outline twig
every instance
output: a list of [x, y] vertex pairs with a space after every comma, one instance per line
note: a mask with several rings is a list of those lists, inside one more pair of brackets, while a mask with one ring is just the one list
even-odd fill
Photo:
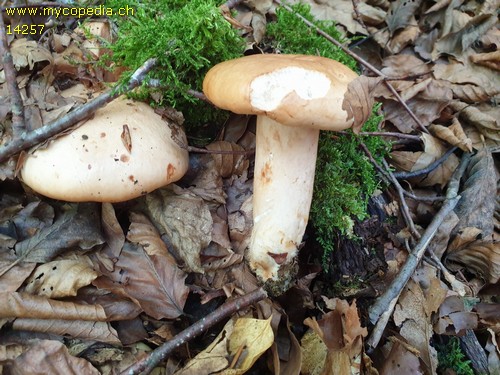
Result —
[[429, 132], [418, 118], [413, 112], [395, 89], [388, 81], [387, 76], [374, 66], [347, 48], [331, 36], [325, 32], [301, 15], [297, 13], [289, 6], [278, 0], [274, 0], [274, 2], [293, 14], [304, 22], [308, 26], [312, 28], [320, 35], [341, 49], [346, 53], [368, 69], [378, 76], [383, 78], [384, 83], [394, 96], [401, 104], [415, 122], [422, 132], [429, 133]]
[[[427, 249], [428, 245], [432, 239], [441, 223], [454, 208], [461, 198], [458, 194], [461, 179], [469, 162], [471, 157], [471, 153], [466, 153], [450, 179], [446, 194], [447, 199], [424, 233], [424, 234], [412, 252], [410, 252], [407, 260], [400, 272], [393, 281], [391, 285], [382, 296], [380, 296], [374, 304], [369, 308], [369, 317], [371, 322], [375, 324], [383, 314], [390, 310], [392, 315], [391, 305], [394, 299], [399, 297], [402, 290], [415, 270]], [[452, 283], [453, 287], [459, 291], [463, 290], [460, 286]]]
[[[363, 136], [377, 136], [392, 137], [396, 138], [409, 139], [418, 142], [422, 141], [421, 140], [420, 136], [401, 133], [395, 132], [360, 132], [356, 135]], [[350, 135], [352, 135], [352, 133], [347, 131], [338, 131], [337, 134]]]
[[393, 172], [394, 177], [398, 179], [406, 179], [420, 176], [428, 174], [434, 170], [450, 156], [458, 148], [455, 146], [451, 148], [444, 154], [439, 158], [430, 164], [426, 167], [418, 170], [407, 172]]
[[19, 137], [13, 139], [0, 148], [0, 162], [3, 162], [11, 156], [23, 150], [43, 142], [65, 130], [94, 113], [98, 109], [124, 93], [130, 91], [141, 83], [145, 76], [156, 64], [157, 59], [149, 59], [139, 68], [134, 73], [127, 84], [122, 86], [118, 85], [114, 88], [102, 94], [91, 101], [49, 124], [33, 131], [21, 133]]
[[210, 150], [202, 148], [200, 148], [192, 146], [184, 146], [184, 145], [180, 147], [186, 148], [188, 152], [192, 153], [211, 154], [220, 154], [225, 155], [223, 154], [238, 155], [246, 155], [244, 156], [252, 155], [255, 153], [255, 149], [243, 150]]
[[454, 208], [460, 199], [460, 195], [447, 200], [443, 205], [440, 210], [429, 225], [413, 250], [408, 256], [406, 262], [390, 286], [375, 302], [369, 309], [369, 318], [372, 323], [376, 324], [382, 314], [387, 311], [391, 303], [394, 299], [399, 297], [404, 287], [414, 272], [434, 235], [445, 218]]
[[152, 352], [145, 358], [138, 362], [121, 373], [121, 375], [148, 374], [162, 361], [171, 354], [172, 351], [193, 338], [203, 333], [209, 328], [238, 311], [267, 297], [267, 293], [261, 287], [245, 295], [232, 300], [225, 303], [217, 309], [178, 334], [173, 338], [163, 344]]
[[12, 136], [15, 140], [22, 132], [26, 130], [26, 126], [24, 114], [24, 107], [22, 97], [17, 84], [16, 76], [17, 76], [13, 61], [13, 58], [9, 48], [5, 28], [3, 17], [3, 13], [0, 12], [0, 53], [2, 57], [2, 63], [8, 90], [10, 95], [10, 102], [12, 113]]
[[409, 209], [404, 198], [404, 190], [399, 182], [393, 175], [386, 161], [383, 160], [385, 170], [378, 164], [371, 154], [367, 147], [362, 143], [359, 144], [363, 150], [377, 170], [394, 186], [398, 194], [399, 199], [400, 203], [400, 208], [403, 215], [404, 220], [410, 231], [416, 238], [420, 238], [420, 234], [417, 230], [412, 219], [410, 214]]
[[415, 200], [419, 201], [434, 202], [439, 201], [443, 201], [447, 198], [443, 196], [434, 196], [436, 197], [428, 196], [430, 197], [424, 196], [417, 196], [405, 190], [403, 190], [403, 194], [408, 197]]

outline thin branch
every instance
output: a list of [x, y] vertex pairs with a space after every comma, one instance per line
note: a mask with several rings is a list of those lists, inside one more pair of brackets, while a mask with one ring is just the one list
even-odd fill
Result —
[[229, 301], [225, 303], [217, 309], [192, 325], [180, 333], [170, 340], [166, 342], [152, 352], [145, 358], [135, 364], [122, 372], [121, 375], [149, 374], [158, 364], [169, 356], [174, 350], [195, 337], [205, 332], [209, 328], [235, 313], [267, 297], [267, 293], [261, 287], [245, 295]]
[[420, 262], [430, 242], [436, 233], [439, 227], [447, 216], [454, 208], [460, 199], [460, 195], [447, 200], [443, 205], [440, 210], [429, 225], [413, 250], [408, 256], [406, 262], [387, 290], [381, 295], [369, 309], [369, 318], [372, 324], [376, 324], [382, 314], [387, 312], [392, 301], [399, 296]]
[[384, 83], [394, 96], [401, 104], [415, 122], [422, 132], [429, 133], [429, 132], [418, 118], [413, 112], [395, 89], [387, 80], [387, 76], [374, 66], [347, 48], [331, 36], [325, 32], [301, 15], [297, 13], [289, 6], [278, 0], [274, 0], [274, 2], [293, 14], [304, 22], [308, 26], [312, 28], [320, 35], [341, 49], [350, 56], [378, 76], [383, 78]]
[[[427, 228], [412, 252], [410, 252], [406, 262], [403, 266], [398, 274], [384, 294], [381, 295], [369, 309], [369, 319], [374, 324], [378, 321], [382, 314], [387, 313], [394, 299], [398, 298], [406, 284], [420, 262], [430, 242], [436, 233], [440, 225], [446, 218], [450, 212], [454, 209], [461, 197], [458, 194], [460, 181], [469, 162], [471, 157], [471, 153], [466, 153], [450, 179], [446, 194], [447, 199], [444, 203], [439, 211]], [[459, 285], [452, 284], [457, 290], [461, 290]]]
[[47, 140], [90, 116], [98, 109], [102, 107], [120, 95], [131, 90], [140, 85], [145, 76], [156, 64], [157, 59], [149, 59], [139, 68], [134, 72], [128, 83], [122, 86], [118, 85], [89, 102], [68, 113], [64, 116], [47, 125], [30, 132], [24, 132], [18, 137], [13, 139], [0, 148], [0, 162], [6, 161], [9, 157], [21, 151], [36, 145]]
[[220, 154], [225, 155], [223, 154], [234, 155], [243, 155], [247, 156], [252, 155], [255, 153], [255, 149], [243, 150], [210, 150], [202, 148], [200, 148], [192, 146], [187, 146], [181, 145], [182, 148], [187, 149], [187, 151], [191, 153], [212, 154]]
[[10, 102], [12, 113], [12, 135], [14, 139], [20, 136], [21, 133], [26, 130], [26, 126], [24, 114], [24, 106], [21, 94], [18, 87], [16, 78], [17, 74], [13, 61], [13, 58], [9, 48], [3, 17], [3, 13], [0, 12], [0, 54], [2, 57], [2, 63], [8, 90], [10, 95]]
[[[378, 136], [391, 137], [405, 139], [414, 140], [412, 141], [420, 142], [421, 140], [420, 136], [401, 133], [395, 132], [360, 132], [356, 135], [365, 136]], [[347, 131], [338, 131], [337, 134], [350, 135], [352, 135], [352, 133]]]
[[375, 167], [381, 174], [388, 181], [394, 186], [398, 194], [400, 204], [400, 208], [403, 215], [404, 220], [410, 231], [416, 238], [420, 238], [420, 234], [417, 230], [412, 219], [410, 214], [409, 209], [404, 198], [404, 190], [397, 179], [393, 175], [390, 169], [385, 160], [383, 160], [385, 170], [379, 165], [373, 157], [371, 153], [366, 146], [362, 143], [359, 144], [371, 162]]
[[444, 154], [439, 158], [430, 164], [426, 167], [418, 170], [407, 172], [393, 172], [394, 177], [398, 179], [406, 179], [420, 176], [428, 174], [434, 170], [446, 160], [457, 148], [456, 146], [451, 148]]

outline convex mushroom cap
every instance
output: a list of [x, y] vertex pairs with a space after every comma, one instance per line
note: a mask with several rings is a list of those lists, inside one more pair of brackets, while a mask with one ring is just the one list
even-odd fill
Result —
[[218, 107], [240, 114], [249, 114], [264, 115], [284, 125], [329, 130], [342, 130], [350, 127], [354, 121], [342, 107], [348, 84], [356, 78], [357, 74], [339, 62], [324, 57], [303, 55], [266, 54], [264, 55], [252, 55], [220, 63], [208, 71], [203, 83], [203, 90], [208, 99]]
[[71, 132], [50, 142], [46, 148], [39, 148], [30, 153], [25, 161], [21, 171], [21, 177], [24, 183], [40, 194], [56, 199], [74, 202], [84, 201], [107, 202], [119, 202], [135, 198], [180, 179], [188, 169], [188, 151], [179, 146], [180, 142], [187, 144], [185, 135], [178, 125], [169, 124], [147, 104], [130, 100], [122, 96], [97, 111], [93, 117]]

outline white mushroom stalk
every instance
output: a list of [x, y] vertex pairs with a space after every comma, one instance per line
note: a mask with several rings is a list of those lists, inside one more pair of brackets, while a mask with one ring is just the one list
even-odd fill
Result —
[[253, 208], [254, 225], [247, 257], [251, 267], [262, 281], [286, 279], [288, 275], [281, 275], [279, 270], [286, 270], [295, 258], [307, 225], [312, 197], [319, 130], [343, 130], [353, 125], [353, 118], [342, 108], [348, 84], [357, 77], [356, 73], [336, 61], [316, 56], [292, 55], [254, 55], [218, 64], [208, 72], [203, 85], [205, 94], [217, 106], [241, 114], [257, 114], [256, 158], [255, 162]]

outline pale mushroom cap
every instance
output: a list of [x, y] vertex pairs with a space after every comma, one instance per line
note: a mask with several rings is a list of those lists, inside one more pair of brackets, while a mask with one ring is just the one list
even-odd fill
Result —
[[50, 142], [47, 148], [41, 148], [28, 155], [20, 172], [23, 182], [40, 194], [56, 199], [74, 202], [83, 201], [112, 202], [124, 201], [135, 198], [180, 179], [188, 169], [188, 152], [179, 146], [173, 137], [187, 145], [184, 133], [178, 128], [171, 126], [148, 105], [120, 97], [97, 111], [95, 116], [73, 131]]
[[307, 127], [326, 130], [341, 130], [350, 127], [354, 121], [342, 107], [348, 84], [356, 78], [357, 74], [339, 62], [320, 56], [263, 54], [265, 55], [253, 55], [223, 62], [210, 69], [203, 82], [203, 90], [208, 99], [221, 108], [240, 114], [249, 114], [264, 115], [284, 125]]

